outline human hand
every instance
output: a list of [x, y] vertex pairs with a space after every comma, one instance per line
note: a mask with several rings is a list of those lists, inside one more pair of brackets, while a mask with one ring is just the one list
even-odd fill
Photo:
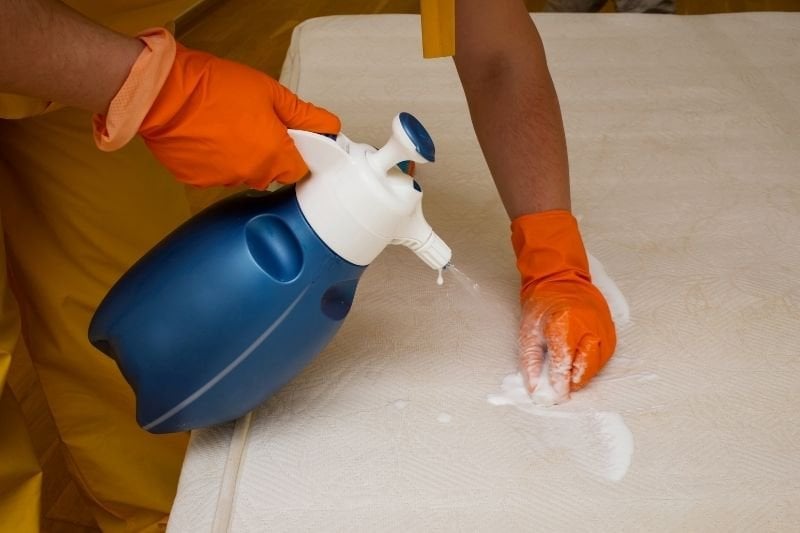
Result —
[[293, 183], [307, 174], [308, 168], [287, 133], [287, 127], [336, 135], [340, 130], [340, 120], [328, 111], [305, 102], [267, 75], [249, 67], [202, 52], [188, 49], [176, 43], [167, 30], [155, 29], [140, 36], [146, 47], [135, 63], [125, 83], [112, 101], [107, 114], [94, 116], [95, 139], [100, 149], [113, 150], [122, 146], [138, 132], [157, 159], [179, 180], [197, 186], [242, 185], [262, 189], [272, 182]]
[[616, 344], [615, 329], [607, 303], [601, 293], [591, 282], [587, 258], [575, 218], [567, 211], [556, 210], [521, 216], [512, 221], [512, 241], [517, 257], [517, 265], [522, 277], [521, 300], [522, 311], [520, 325], [520, 370], [535, 402], [550, 405], [568, 400], [570, 393], [586, 385], [602, 368], [613, 354]]

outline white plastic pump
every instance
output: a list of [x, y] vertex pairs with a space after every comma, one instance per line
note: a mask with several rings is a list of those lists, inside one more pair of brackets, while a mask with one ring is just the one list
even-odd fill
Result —
[[409, 247], [432, 269], [443, 269], [450, 261], [452, 252], [426, 221], [421, 208], [422, 192], [418, 183], [399, 169], [396, 164], [406, 161], [420, 163], [433, 162], [435, 157], [433, 142], [419, 121], [408, 113], [400, 113], [393, 120], [391, 137], [383, 147], [377, 150], [371, 146], [350, 141], [345, 135], [339, 134], [335, 140], [326, 136], [298, 130], [288, 130], [311, 172], [311, 177], [302, 181], [296, 189], [299, 206], [310, 225], [327, 246], [341, 257], [356, 265], [369, 265], [388, 244], [399, 244]]

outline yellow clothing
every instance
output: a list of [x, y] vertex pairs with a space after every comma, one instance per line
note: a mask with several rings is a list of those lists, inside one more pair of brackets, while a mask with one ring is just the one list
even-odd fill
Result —
[[[66, 108], [37, 118], [0, 123], [0, 159], [4, 164], [0, 177], [0, 218], [5, 236], [5, 252], [21, 320], [14, 317], [13, 303], [3, 307], [3, 328], [0, 339], [5, 360], [15, 351], [17, 342], [25, 342], [61, 438], [68, 450], [67, 461], [75, 479], [94, 504], [93, 515], [104, 530], [139, 530], [162, 519], [169, 511], [186, 442], [185, 435], [163, 437], [148, 434], [136, 425], [133, 394], [112, 360], [88, 345], [87, 331], [92, 312], [111, 285], [136, 259], [191, 213], [184, 189], [154, 160], [141, 142], [135, 142], [119, 152], [101, 155], [94, 146], [87, 113]], [[8, 283], [1, 287], [4, 301], [13, 302]], [[0, 508], [0, 524], [9, 516]], [[4, 497], [0, 506], [13, 504]], [[5, 457], [21, 457], [18, 452]]]

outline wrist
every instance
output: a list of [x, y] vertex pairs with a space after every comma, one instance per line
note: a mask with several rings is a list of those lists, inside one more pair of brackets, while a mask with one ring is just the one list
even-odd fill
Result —
[[588, 260], [576, 219], [568, 210], [551, 210], [532, 214], [523, 215], [514, 219], [511, 224], [511, 240], [517, 259], [517, 267], [521, 276], [521, 290], [523, 295], [527, 294], [541, 282], [547, 280], [556, 281], [577, 280], [590, 281]]
[[116, 45], [107, 47], [102, 53], [106, 55], [105, 60], [109, 67], [115, 71], [109, 76], [109, 82], [103, 93], [105, 95], [103, 101], [95, 106], [95, 110], [107, 114], [111, 103], [124, 84], [137, 60], [140, 56], [146, 45], [137, 38], [121, 35], [115, 35], [118, 39]]
[[102, 115], [98, 114], [93, 117], [94, 138], [99, 149], [106, 151], [112, 151], [122, 147], [135, 136], [141, 124], [153, 105], [167, 79], [175, 59], [176, 45], [174, 38], [165, 28], [154, 28], [141, 33], [137, 39], [139, 52], [132, 64], [125, 80], [109, 104], [107, 113]]

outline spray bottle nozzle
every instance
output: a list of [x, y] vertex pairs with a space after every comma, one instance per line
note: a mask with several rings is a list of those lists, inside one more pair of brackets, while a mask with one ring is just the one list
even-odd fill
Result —
[[406, 246], [413, 251], [422, 261], [435, 270], [444, 269], [450, 262], [452, 252], [448, 245], [435, 233], [425, 219], [419, 205], [412, 216], [402, 225], [398, 229], [397, 234], [392, 243]]
[[452, 252], [448, 245], [434, 232], [431, 232], [429, 239], [418, 249], [414, 251], [427, 265], [434, 269], [446, 269], [449, 264], [452, 257]]
[[384, 174], [397, 164], [407, 161], [422, 163], [435, 161], [435, 146], [430, 136], [421, 123], [411, 114], [403, 112], [394, 117], [392, 124], [392, 135], [385, 145], [377, 151], [367, 156], [370, 165], [376, 170]]
[[[411, 114], [403, 112], [394, 117], [392, 124], [392, 134], [386, 144], [376, 152], [368, 155], [369, 165], [384, 174], [400, 162], [409, 161], [423, 163], [435, 161], [435, 146], [430, 136], [421, 123]], [[452, 254], [451, 250], [431, 228], [422, 214], [420, 194], [415, 197], [416, 205], [410, 217], [398, 229], [393, 242], [409, 247], [430, 267], [437, 270], [443, 269], [449, 262]], [[415, 191], [422, 193], [421, 187], [412, 179], [412, 184]]]
[[408, 161], [424, 164], [435, 160], [435, 148], [430, 136], [420, 122], [408, 113], [401, 113], [393, 118], [391, 135], [386, 144], [377, 151], [369, 145], [350, 142], [343, 133], [335, 141], [307, 132], [290, 130], [290, 135], [312, 172], [312, 177], [297, 186], [297, 197], [300, 207], [308, 222], [322, 240], [341, 257], [354, 264], [367, 266], [389, 243], [406, 245], [433, 269], [443, 269], [451, 257], [451, 250], [433, 231], [422, 214], [422, 189], [413, 179], [396, 168], [397, 163]]

